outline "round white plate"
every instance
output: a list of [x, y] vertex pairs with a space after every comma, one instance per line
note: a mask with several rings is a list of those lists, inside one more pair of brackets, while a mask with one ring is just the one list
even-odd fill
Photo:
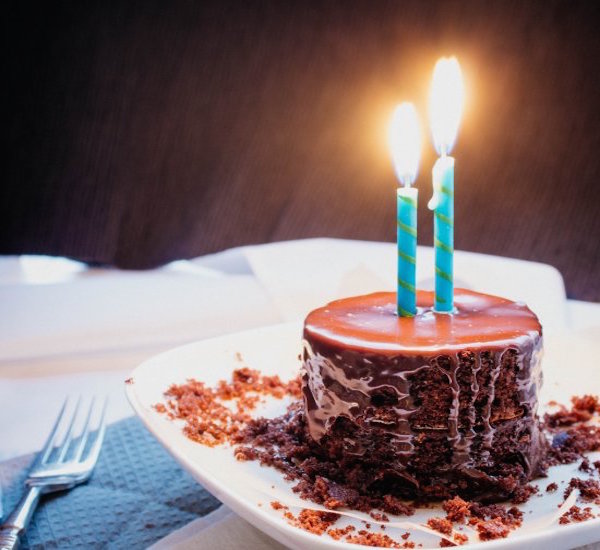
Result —
[[[298, 499], [278, 471], [260, 465], [256, 462], [240, 462], [235, 459], [230, 446], [206, 447], [192, 441], [183, 435], [180, 421], [172, 421], [155, 411], [154, 405], [163, 401], [163, 393], [172, 383], [182, 383], [191, 377], [212, 385], [222, 379], [230, 379], [232, 371], [245, 364], [266, 374], [279, 374], [284, 381], [298, 373], [301, 329], [300, 323], [290, 323], [232, 334], [179, 347], [151, 358], [136, 368], [131, 375], [133, 383], [126, 385], [127, 396], [133, 407], [146, 426], [181, 465], [212, 494], [252, 524], [280, 542], [294, 549], [359, 548], [359, 546], [331, 539], [328, 535], [317, 536], [288, 524], [279, 511], [273, 510], [269, 503], [274, 500]], [[575, 464], [553, 468], [549, 477], [535, 481], [540, 489], [540, 496], [534, 496], [521, 508], [525, 514], [523, 526], [510, 534], [508, 538], [484, 543], [476, 542], [463, 547], [471, 548], [549, 549], [571, 548], [600, 540], [600, 518], [577, 524], [563, 525], [543, 525], [543, 519], [553, 515], [561, 502], [563, 490], [571, 477], [586, 477]], [[570, 335], [547, 337], [544, 364], [545, 385], [543, 400], [555, 399], [567, 402], [570, 395], [588, 393], [600, 394], [600, 379], [592, 362], [598, 355], [598, 344]], [[258, 415], [275, 416], [283, 412], [289, 401], [272, 399], [256, 410]], [[414, 531], [409, 540], [423, 544], [423, 548], [439, 548], [439, 538]], [[425, 523], [428, 517], [445, 515], [440, 508], [419, 510], [414, 517], [398, 519]], [[397, 540], [404, 530], [392, 529], [380, 530], [376, 521], [371, 521], [373, 532], [384, 532]], [[359, 529], [364, 529], [364, 523], [342, 518], [335, 524], [336, 528], [352, 523]], [[553, 481], [558, 483], [560, 490], [548, 494], [544, 489]], [[241, 354], [244, 364], [240, 362], [236, 354]], [[600, 453], [595, 453], [594, 460], [600, 458]], [[296, 515], [300, 509], [291, 509]]]

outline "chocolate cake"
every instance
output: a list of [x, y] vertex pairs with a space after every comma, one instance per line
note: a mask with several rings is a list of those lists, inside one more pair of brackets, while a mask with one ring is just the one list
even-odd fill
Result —
[[310, 313], [305, 321], [302, 384], [307, 430], [324, 454], [338, 464], [348, 484], [363, 492], [377, 492], [415, 499], [449, 498], [455, 495], [492, 501], [506, 498], [538, 473], [545, 446], [536, 414], [541, 375], [542, 328], [536, 316], [525, 304], [456, 288], [454, 314], [434, 313], [432, 292], [417, 292], [418, 313], [413, 317], [397, 317], [395, 293], [382, 292], [335, 301]]

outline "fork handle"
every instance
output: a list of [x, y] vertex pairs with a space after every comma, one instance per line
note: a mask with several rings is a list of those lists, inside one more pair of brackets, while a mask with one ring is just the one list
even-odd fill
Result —
[[20, 528], [13, 526], [5, 526], [0, 531], [0, 550], [16, 550], [19, 546], [20, 535], [22, 531]]
[[41, 493], [41, 488], [34, 486], [28, 488], [18, 504], [5, 521], [0, 528], [0, 550], [15, 550], [19, 545], [20, 536], [25, 530], [37, 506]]

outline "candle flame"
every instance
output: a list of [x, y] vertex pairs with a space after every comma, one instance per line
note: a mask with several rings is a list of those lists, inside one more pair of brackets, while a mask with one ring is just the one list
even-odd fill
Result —
[[418, 118], [416, 108], [412, 103], [405, 102], [397, 106], [393, 114], [389, 129], [389, 143], [394, 169], [399, 181], [405, 186], [409, 187], [415, 180], [417, 175], [420, 156], [421, 142], [421, 138]]
[[460, 66], [456, 58], [440, 58], [435, 66], [429, 100], [429, 113], [435, 149], [441, 155], [449, 154], [455, 142], [462, 113], [464, 98], [464, 86]]

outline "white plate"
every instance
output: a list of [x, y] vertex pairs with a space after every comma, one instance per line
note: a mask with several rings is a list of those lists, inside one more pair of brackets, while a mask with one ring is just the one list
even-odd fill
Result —
[[[266, 374], [278, 374], [285, 380], [297, 375], [301, 328], [297, 322], [228, 335], [179, 347], [149, 359], [132, 372], [133, 383], [126, 386], [127, 395], [133, 407], [146, 426], [183, 467], [212, 494], [253, 525], [287, 546], [298, 549], [344, 548], [357, 549], [357, 545], [334, 540], [327, 536], [317, 536], [290, 525], [269, 503], [279, 498], [296, 498], [280, 473], [272, 468], [262, 467], [256, 462], [237, 462], [230, 446], [209, 448], [193, 442], [183, 435], [179, 421], [171, 421], [154, 410], [153, 405], [163, 401], [163, 392], [173, 383], [181, 383], [190, 378], [196, 378], [212, 385], [221, 379], [229, 379], [232, 371], [242, 365], [235, 355], [240, 353], [247, 365]], [[534, 527], [535, 522], [554, 513], [562, 500], [563, 490], [571, 477], [584, 477], [575, 464], [552, 469], [550, 477], [537, 481], [542, 497], [533, 496], [521, 509], [525, 512], [524, 526], [511, 533], [507, 539], [468, 545], [472, 549], [514, 548], [541, 549], [570, 548], [600, 540], [600, 518], [577, 524]], [[573, 394], [600, 393], [600, 379], [594, 372], [590, 359], [597, 355], [598, 348], [596, 344], [572, 335], [565, 335], [546, 342], [544, 402], [551, 398], [565, 401]], [[287, 401], [270, 400], [256, 412], [268, 416], [278, 415], [286, 408]], [[439, 548], [439, 538], [414, 532], [409, 540], [422, 543], [424, 548]], [[423, 522], [429, 517], [444, 515], [440, 509], [418, 510], [410, 521]], [[545, 487], [553, 481], [558, 482], [559, 490], [554, 493], [545, 493]], [[385, 533], [397, 539], [403, 531], [388, 528]], [[334, 527], [344, 527], [348, 520], [341, 518]], [[364, 528], [363, 524], [349, 520], [359, 528]], [[373, 531], [381, 532], [373, 520]]]

